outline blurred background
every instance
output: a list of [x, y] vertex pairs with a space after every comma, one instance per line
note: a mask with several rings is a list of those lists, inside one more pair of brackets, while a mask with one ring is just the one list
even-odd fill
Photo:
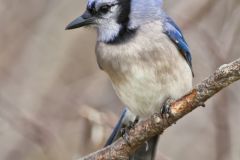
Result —
[[[72, 20], [82, 13], [86, 4], [86, 0], [24, 0], [20, 1], [14, 0], [0, 0], [0, 107], [0, 160], [70, 160], [94, 151], [102, 147], [112, 128], [116, 122], [123, 106], [116, 96], [106, 75], [97, 67], [94, 49], [96, 35], [94, 31], [83, 29], [71, 31], [64, 31], [65, 26]], [[177, 124], [165, 131], [160, 140], [158, 152], [158, 159], [181, 160], [203, 160], [240, 160], [240, 107], [240, 83], [238, 82], [229, 87], [207, 102], [207, 107], [198, 109], [181, 120]], [[240, 0], [165, 0], [164, 7], [182, 29], [191, 49], [193, 56], [193, 65], [195, 73], [195, 85], [211, 73], [220, 65], [231, 61], [240, 57]]]

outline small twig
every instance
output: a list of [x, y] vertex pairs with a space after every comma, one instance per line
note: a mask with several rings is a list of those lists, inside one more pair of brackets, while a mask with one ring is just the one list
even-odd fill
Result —
[[111, 145], [103, 149], [89, 155], [78, 160], [128, 160], [130, 155], [147, 140], [156, 135], [163, 133], [164, 130], [173, 124], [187, 114], [199, 106], [203, 106], [206, 101], [222, 89], [226, 87], [236, 81], [240, 79], [240, 58], [232, 63], [223, 65], [210, 76], [195, 87], [191, 92], [180, 99], [171, 104], [171, 110], [172, 116], [168, 119], [168, 123], [163, 119], [159, 113], [154, 114], [148, 119], [137, 124], [131, 131], [130, 129], [128, 143], [121, 138]]

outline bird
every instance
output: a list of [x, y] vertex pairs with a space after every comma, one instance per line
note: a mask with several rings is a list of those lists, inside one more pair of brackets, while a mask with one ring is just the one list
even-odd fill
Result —
[[[192, 89], [193, 72], [192, 63], [192, 58], [190, 50], [181, 30], [173, 20], [163, 9], [163, 0], [88, 0], [85, 12], [80, 16], [67, 25], [66, 30], [75, 29], [81, 27], [86, 27], [95, 29], [97, 33], [96, 45], [95, 50], [98, 65], [100, 69], [106, 72], [118, 97], [126, 107], [123, 112], [106, 145], [113, 143], [119, 135], [121, 128], [131, 122], [135, 121], [136, 119], [140, 121], [146, 119], [154, 113], [159, 112], [161, 108], [168, 98], [178, 99]], [[148, 141], [150, 149], [147, 149], [143, 146], [135, 152], [136, 153], [129, 158], [137, 160], [143, 159], [148, 160], [153, 160], [157, 143], [158, 135]]]

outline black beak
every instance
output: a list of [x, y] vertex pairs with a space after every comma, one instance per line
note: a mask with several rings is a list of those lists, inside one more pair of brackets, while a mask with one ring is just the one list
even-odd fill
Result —
[[88, 11], [85, 11], [84, 14], [77, 18], [69, 24], [67, 26], [65, 29], [68, 30], [78, 28], [84, 26], [90, 25], [95, 23], [95, 17], [91, 15]]

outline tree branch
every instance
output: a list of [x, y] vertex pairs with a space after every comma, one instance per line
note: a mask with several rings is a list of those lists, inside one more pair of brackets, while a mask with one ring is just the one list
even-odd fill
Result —
[[222, 89], [226, 87], [236, 81], [240, 79], [240, 58], [232, 63], [223, 65], [210, 76], [199, 84], [189, 93], [183, 97], [171, 104], [170, 108], [172, 115], [168, 120], [162, 119], [159, 113], [154, 114], [148, 119], [144, 121], [139, 122], [129, 133], [129, 144], [121, 138], [111, 145], [103, 149], [89, 155], [78, 160], [109, 160], [113, 159], [124, 160], [128, 160], [130, 155], [147, 140], [156, 135], [163, 133], [164, 130], [173, 124], [178, 120], [199, 106], [203, 106], [206, 101]]

